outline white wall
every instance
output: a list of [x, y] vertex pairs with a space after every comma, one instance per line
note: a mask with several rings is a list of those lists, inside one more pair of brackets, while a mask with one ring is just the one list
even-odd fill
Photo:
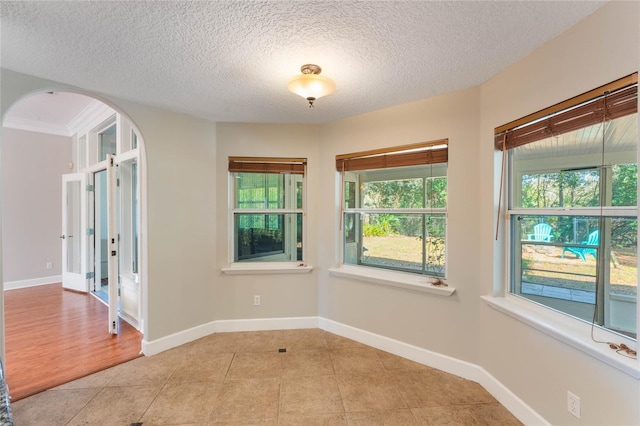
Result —
[[[3, 281], [21, 285], [20, 281], [54, 278], [61, 275], [61, 187], [61, 175], [71, 172], [67, 166], [71, 159], [71, 138], [8, 128], [2, 128], [3, 154], [0, 166], [2, 173], [2, 189], [4, 201], [2, 215], [4, 232], [2, 236], [3, 256]], [[52, 269], [46, 269], [46, 262], [52, 262]]]
[[[307, 215], [303, 220], [306, 225], [305, 256], [304, 261], [315, 267], [320, 248], [318, 244], [318, 205], [326, 200], [328, 194], [319, 192], [319, 154], [318, 125], [243, 124], [219, 123], [217, 137], [218, 145], [216, 178], [218, 183], [215, 190], [217, 206], [216, 213], [217, 232], [216, 305], [217, 319], [237, 319], [303, 317], [316, 316], [318, 311], [317, 296], [317, 270], [304, 274], [240, 275], [225, 275], [220, 273], [220, 269], [229, 263], [228, 241], [233, 237], [228, 231], [231, 227], [228, 213], [229, 199], [228, 156], [300, 157], [308, 159], [306, 186]], [[253, 305], [253, 295], [261, 295], [261, 305], [257, 307]]]
[[[215, 300], [214, 287], [217, 271], [215, 267], [216, 251], [216, 236], [215, 194], [217, 190], [216, 172], [216, 124], [209, 121], [120, 100], [112, 100], [115, 104], [128, 114], [141, 132], [145, 147], [147, 215], [147, 246], [141, 255], [147, 258], [147, 276], [146, 323], [145, 341], [150, 342], [213, 321], [215, 317]], [[141, 188], [146, 185], [141, 180]]]
[[[323, 248], [319, 256], [320, 316], [466, 361], [476, 362], [475, 338], [478, 334], [477, 314], [479, 293], [477, 274], [481, 260], [478, 242], [480, 222], [477, 213], [480, 204], [478, 180], [479, 166], [478, 162], [479, 88], [472, 88], [346, 119], [324, 125], [321, 130], [321, 193], [325, 201], [319, 204], [318, 227], [323, 230], [318, 244]], [[448, 186], [447, 283], [457, 289], [453, 296], [445, 297], [332, 276], [326, 269], [337, 266], [339, 260], [338, 213], [339, 188], [335, 165], [335, 155], [378, 148], [436, 140], [449, 138]]]
[[[482, 256], [477, 282], [483, 294], [491, 294], [502, 288], [504, 280], [503, 257], [504, 240], [494, 241], [500, 158], [493, 150], [493, 132], [494, 128], [637, 71], [639, 67], [639, 42], [640, 2], [611, 2], [578, 24], [481, 86], [480, 174], [481, 192], [479, 250]], [[479, 301], [481, 333], [478, 363], [552, 424], [640, 424], [640, 384], [636, 379], [490, 308]], [[568, 390], [581, 397], [583, 419], [579, 420], [567, 413], [566, 395]]]

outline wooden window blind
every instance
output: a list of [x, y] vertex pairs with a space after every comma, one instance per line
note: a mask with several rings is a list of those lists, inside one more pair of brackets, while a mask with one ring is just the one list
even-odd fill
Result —
[[373, 169], [378, 169], [430, 164], [445, 163], [448, 161], [448, 139], [445, 139], [436, 141], [365, 151], [348, 154], [336, 155], [336, 169], [341, 172], [346, 171], [357, 171]]
[[601, 87], [500, 127], [495, 129], [495, 149], [500, 150], [508, 150], [540, 140], [555, 136], [609, 120], [636, 113], [638, 109], [637, 96], [638, 92], [637, 81], [638, 74], [636, 73]]
[[281, 158], [259, 157], [229, 157], [229, 172], [258, 173], [279, 173], [304, 174], [307, 162], [307, 158]]

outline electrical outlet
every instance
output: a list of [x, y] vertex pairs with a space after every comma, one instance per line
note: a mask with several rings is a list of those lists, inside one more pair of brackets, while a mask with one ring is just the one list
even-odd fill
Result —
[[261, 298], [260, 295], [254, 295], [254, 306], [260, 306], [261, 302]]
[[52, 262], [47, 262], [46, 265], [46, 269], [52, 269]]
[[577, 418], [580, 419], [580, 398], [571, 392], [569, 390], [567, 393], [567, 404], [568, 404], [567, 408], [569, 412]]

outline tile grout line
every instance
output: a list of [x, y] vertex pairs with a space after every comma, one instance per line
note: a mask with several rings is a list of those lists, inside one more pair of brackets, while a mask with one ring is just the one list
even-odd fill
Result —
[[[105, 387], [103, 386], [100, 390], [100, 391], [95, 394], [91, 399], [72, 416], [65, 424], [66, 425], [70, 424], [82, 411], [83, 410], [100, 394], [105, 391]], [[50, 389], [44, 392], [54, 391], [55, 393], [54, 389]]]
[[165, 387], [166, 386], [173, 375], [177, 371], [178, 367], [177, 364], [176, 366], [172, 372], [168, 376], [165, 380], [164, 382], [159, 384], [159, 388], [157, 392], [149, 404], [145, 409], [138, 419], [141, 424], [142, 420], [150, 408], [155, 402], [162, 392]]

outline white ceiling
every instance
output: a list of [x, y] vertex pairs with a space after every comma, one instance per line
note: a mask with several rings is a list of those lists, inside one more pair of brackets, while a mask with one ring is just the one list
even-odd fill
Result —
[[28, 97], [15, 104], [7, 113], [2, 126], [64, 136], [72, 136], [78, 129], [78, 125], [84, 121], [84, 116], [91, 114], [95, 108], [99, 108], [98, 104], [104, 108], [109, 108], [101, 102], [90, 97], [78, 94], [65, 92], [48, 92]]
[[[604, 1], [494, 1], [490, 2], [432, 1], [167, 1], [87, 1], [0, 1], [1, 31], [1, 63], [4, 68], [149, 105], [156, 106], [217, 121], [250, 122], [321, 123], [477, 85], [494, 76], [603, 5]], [[303, 99], [286, 91], [286, 83], [306, 62], [321, 65], [323, 74], [337, 81], [337, 93], [318, 100], [312, 110]]]

